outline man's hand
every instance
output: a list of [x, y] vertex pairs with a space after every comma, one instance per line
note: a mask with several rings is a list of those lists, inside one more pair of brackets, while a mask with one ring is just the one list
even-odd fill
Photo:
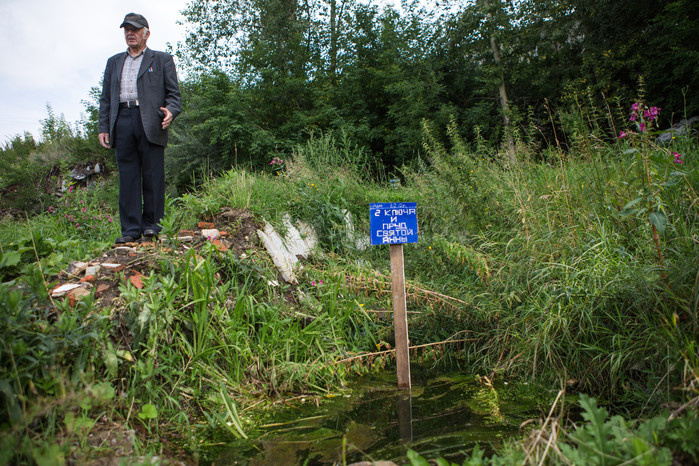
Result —
[[162, 124], [162, 129], [167, 129], [172, 122], [173, 120], [173, 116], [171, 112], [165, 107], [160, 107], [160, 110], [163, 112], [164, 116]]
[[111, 149], [110, 142], [109, 133], [99, 133], [99, 141], [102, 146], [107, 149]]

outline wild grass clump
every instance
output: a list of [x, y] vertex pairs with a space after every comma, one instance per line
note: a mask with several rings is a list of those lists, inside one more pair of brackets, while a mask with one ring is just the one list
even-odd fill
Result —
[[[157, 265], [143, 280], [142, 290], [120, 276], [119, 297], [111, 308], [102, 308], [91, 294], [72, 308], [68, 301], [50, 301], [47, 281], [67, 264], [62, 255], [55, 267], [41, 268], [42, 260], [5, 277], [0, 304], [3, 337], [0, 379], [3, 433], [1, 445], [12, 446], [7, 462], [30, 462], [34, 451], [50, 447], [46, 454], [57, 460], [73, 457], [86, 459], [93, 454], [82, 440], [81, 434], [105, 428], [103, 418], [115, 422], [119, 430], [137, 429], [145, 451], [158, 454], [159, 437], [167, 432], [178, 437], [190, 452], [197, 451], [197, 440], [192, 437], [192, 421], [205, 422], [197, 431], [198, 436], [209, 436], [209, 430], [245, 437], [245, 425], [237, 406], [261, 397], [277, 399], [300, 393], [317, 394], [335, 391], [353, 370], [364, 363], [335, 364], [349, 354], [376, 348], [374, 321], [358, 304], [342, 278], [319, 273], [302, 278], [297, 291], [274, 283], [278, 277], [269, 257], [254, 250], [242, 258], [208, 245], [181, 256], [157, 255], [153, 259]], [[95, 401], [75, 394], [96, 390]], [[46, 227], [56, 225], [46, 213]], [[41, 250], [32, 248], [33, 255], [42, 256]]]
[[[249, 173], [243, 170], [231, 170], [218, 177], [204, 181], [199, 192], [182, 196], [180, 205], [189, 212], [191, 217], [213, 215], [223, 207], [246, 208], [284, 232], [283, 219], [287, 214], [293, 219], [302, 219], [314, 227], [324, 248], [328, 251], [345, 251], [347, 247], [353, 248], [354, 234], [349, 224], [358, 232], [364, 221], [364, 206], [368, 204], [368, 193], [372, 189], [367, 186], [366, 181], [375, 171], [372, 160], [363, 149], [352, 145], [345, 136], [337, 145], [334, 138], [328, 135], [320, 135], [311, 139], [297, 148], [292, 157], [283, 160], [277, 156], [270, 158], [270, 173]], [[393, 197], [401, 196], [396, 193]]]
[[[455, 122], [448, 127], [449, 147], [437, 142], [426, 128], [425, 145], [427, 164], [403, 170], [405, 186], [361, 184], [356, 164], [347, 163], [338, 149], [329, 150], [331, 140], [312, 141], [271, 180], [284, 188], [291, 213], [316, 225], [327, 250], [339, 251], [385, 276], [389, 274], [387, 257], [378, 246], [364, 251], [337, 247], [348, 244], [347, 236], [334, 235], [342, 229], [344, 211], [351, 211], [360, 231], [368, 230], [365, 220], [369, 202], [418, 201], [421, 242], [406, 246], [406, 276], [419, 286], [463, 302], [460, 312], [438, 310], [418, 307], [415, 311], [434, 317], [411, 316], [411, 336], [418, 345], [461, 332], [471, 332], [478, 337], [464, 349], [470, 363], [482, 372], [525, 376], [548, 382], [563, 378], [572, 386], [633, 410], [651, 397], [653, 407], [687, 395], [667, 387], [683, 387], [682, 367], [695, 355], [697, 250], [690, 232], [697, 227], [696, 202], [697, 171], [686, 169], [697, 160], [697, 145], [692, 136], [676, 137], [669, 146], [660, 146], [646, 133], [637, 128], [638, 141], [623, 138], [609, 145], [597, 140], [578, 155], [554, 149], [548, 163], [534, 163], [529, 158], [512, 167], [502, 165], [484, 140], [472, 146], [461, 140]], [[651, 107], [639, 106], [641, 114], [653, 114]], [[265, 191], [274, 192], [273, 182]], [[381, 296], [378, 287], [371, 294]]]
[[[61, 192], [64, 184], [71, 181], [69, 173], [77, 165], [86, 164], [95, 165], [99, 163], [102, 170], [101, 177], [116, 170], [116, 162], [109, 152], [101, 148], [96, 139], [88, 138], [78, 132], [74, 132], [64, 120], [56, 118], [49, 107], [49, 118], [44, 120], [43, 137], [39, 142], [28, 132], [21, 136], [17, 136], [0, 145], [0, 212], [5, 216], [10, 215], [18, 217], [25, 212], [34, 215], [44, 211], [55, 202], [55, 194]], [[115, 197], [111, 206], [117, 202]], [[109, 199], [99, 198], [103, 202]]]
[[435, 138], [427, 125], [424, 126], [425, 140], [423, 144], [429, 165], [418, 166], [416, 170], [405, 169], [405, 174], [408, 186], [413, 196], [421, 198], [420, 227], [428, 231], [463, 241], [466, 234], [473, 228], [477, 229], [494, 227], [491, 222], [494, 217], [491, 212], [499, 212], [505, 208], [493, 194], [494, 180], [489, 177], [494, 173], [490, 168], [492, 164], [485, 145], [476, 152], [471, 152], [459, 135], [456, 122], [452, 121], [446, 130], [452, 147], [448, 149]]
[[[467, 455], [462, 465], [540, 464], [572, 464], [576, 465], [605, 464], [670, 465], [675, 464], [694, 464], [699, 458], [699, 446], [695, 440], [699, 430], [699, 419], [694, 411], [682, 417], [666, 414], [643, 420], [627, 420], [618, 415], [610, 415], [607, 409], [598, 406], [596, 399], [581, 394], [579, 402], [582, 413], [582, 421], [578, 423], [567, 423], [559, 417], [548, 416], [541, 428], [532, 430], [526, 440], [517, 442], [508, 442], [499, 453], [486, 457], [478, 445]], [[419, 453], [409, 449], [407, 456], [412, 466], [421, 466], [429, 464]], [[457, 465], [439, 457], [437, 464], [448, 466]]]
[[[465, 329], [477, 332], [484, 337], [468, 349], [469, 360], [482, 370], [523, 375], [537, 379], [566, 378], [576, 388], [637, 409], [650, 396], [655, 406], [691, 395], [667, 387], [684, 387], [684, 361], [696, 358], [697, 303], [697, 246], [690, 232], [699, 226], [696, 208], [698, 171], [688, 168], [697, 163], [697, 144], [693, 136], [676, 137], [668, 147], [656, 144], [648, 120], [643, 129], [613, 145], [600, 146], [599, 141], [582, 157], [560, 152], [551, 164], [523, 162], [508, 169], [462, 142], [453, 126], [448, 129], [452, 144], [448, 150], [427, 135], [425, 145], [430, 165], [408, 173], [409, 187], [418, 202], [422, 244], [406, 246], [406, 262], [414, 264], [412, 275], [466, 301], [479, 303], [471, 320], [462, 320]], [[652, 117], [658, 109], [634, 105], [638, 121]]]

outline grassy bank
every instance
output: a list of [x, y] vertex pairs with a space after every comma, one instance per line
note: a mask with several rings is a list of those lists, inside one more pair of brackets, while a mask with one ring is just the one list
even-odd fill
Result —
[[[392, 328], [384, 310], [390, 309], [390, 271], [386, 248], [360, 249], [345, 219], [348, 212], [360, 237], [368, 231], [368, 203], [417, 201], [421, 242], [405, 248], [411, 346], [429, 345], [415, 351], [415, 358], [497, 378], [530, 380], [594, 396], [599, 404], [637, 420], [663, 413], [688, 420], [684, 430], [656, 420], [648, 431], [667, 429], [682, 438], [696, 429], [696, 404], [699, 381], [698, 325], [699, 279], [698, 147], [695, 138], [678, 137], [666, 147], [639, 133], [610, 145], [586, 139], [569, 152], [550, 150], [543, 159], [529, 159], [530, 148], [522, 146], [517, 167], [499, 164], [486, 146], [469, 147], [451, 130], [452, 139], [443, 145], [427, 136], [424, 149], [430, 165], [407, 167], [395, 175], [401, 185], [371, 181], [366, 174], [372, 163], [362, 150], [319, 136], [300, 148], [292, 159], [273, 164], [270, 174], [231, 171], [200, 185], [194, 193], [170, 200], [163, 226], [168, 242], [138, 253], [144, 287], [132, 287], [125, 272], [112, 276], [114, 295], [109, 305], [93, 293], [74, 304], [48, 297], [69, 262], [99, 257], [117, 235], [114, 206], [92, 191], [74, 189], [42, 214], [23, 220], [4, 220], [0, 226], [1, 253], [2, 407], [1, 463], [83, 462], [119, 458], [145, 461], [154, 455], [190, 463], [199, 459], [199, 440], [210, 435], [244, 437], [251, 412], [275, 400], [334, 393], [354, 374], [380, 369], [391, 362]], [[186, 249], [173, 238], [180, 229], [194, 229], [198, 221], [224, 222], [223, 211], [249, 212], [280, 227], [285, 213], [311, 223], [319, 234], [322, 250], [299, 271], [299, 286], [280, 283], [269, 256], [252, 239], [247, 248], [223, 251], [203, 239]], [[697, 455], [696, 441], [683, 446], [666, 439], [678, 459]], [[226, 217], [224, 226], [232, 236], [243, 227], [242, 217]], [[596, 405], [587, 404], [600, 426], [606, 424]], [[588, 442], [583, 434], [570, 433], [573, 445]], [[530, 461], [547, 454], [539, 447], [530, 449]], [[544, 431], [563, 439], [562, 424]]]

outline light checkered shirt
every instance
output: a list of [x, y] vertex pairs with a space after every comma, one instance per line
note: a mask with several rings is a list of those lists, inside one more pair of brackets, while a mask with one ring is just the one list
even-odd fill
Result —
[[122, 69], [120, 89], [120, 102], [133, 101], [138, 99], [137, 81], [138, 73], [144, 55], [143, 50], [137, 57], [132, 57], [127, 50], [126, 55], [127, 55]]

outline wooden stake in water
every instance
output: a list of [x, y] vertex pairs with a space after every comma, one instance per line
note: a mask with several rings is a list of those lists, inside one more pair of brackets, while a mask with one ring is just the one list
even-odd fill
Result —
[[409, 355], [408, 344], [408, 334], [406, 304], [403, 250], [403, 244], [390, 244], [390, 251], [392, 284], [392, 296], [394, 319], [394, 328], [397, 370], [398, 388], [411, 388]]

